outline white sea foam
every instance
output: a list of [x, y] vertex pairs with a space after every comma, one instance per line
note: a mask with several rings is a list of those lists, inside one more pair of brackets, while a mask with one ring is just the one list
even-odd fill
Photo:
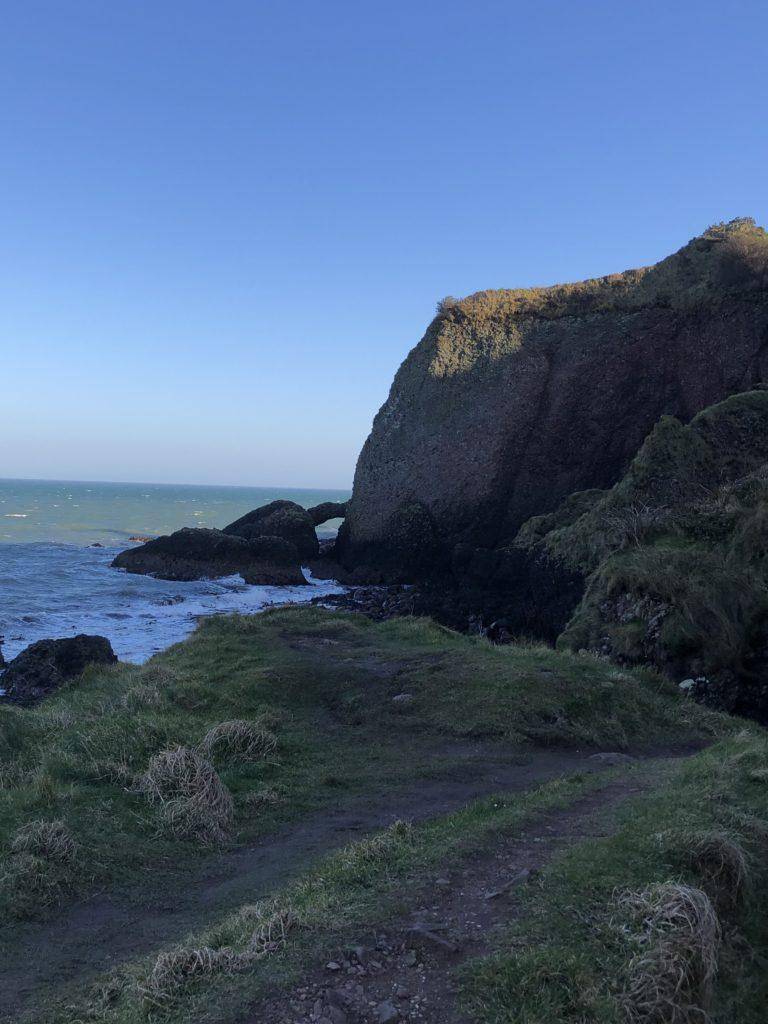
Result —
[[88, 633], [108, 636], [119, 659], [142, 663], [154, 654], [185, 638], [193, 631], [200, 615], [255, 612], [277, 603], [305, 603], [316, 597], [344, 591], [336, 582], [314, 580], [307, 572], [308, 585], [286, 587], [248, 586], [238, 577], [181, 583], [128, 574], [109, 567], [117, 549], [38, 543], [0, 545], [0, 589], [4, 597], [0, 609], [0, 636], [4, 637], [3, 652], [8, 659], [38, 639]]

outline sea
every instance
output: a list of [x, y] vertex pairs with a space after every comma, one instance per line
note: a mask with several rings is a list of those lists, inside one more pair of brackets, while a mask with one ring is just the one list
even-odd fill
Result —
[[[86, 633], [107, 636], [120, 660], [140, 663], [189, 635], [202, 615], [256, 612], [276, 603], [302, 602], [344, 590], [333, 581], [316, 581], [305, 568], [307, 585], [287, 587], [247, 586], [240, 576], [190, 582], [171, 582], [112, 569], [109, 564], [118, 552], [132, 545], [130, 537], [164, 535], [185, 526], [221, 528], [248, 511], [282, 497], [307, 507], [326, 501], [346, 501], [350, 491], [251, 487], [231, 487], [0, 479], [0, 648], [7, 661], [35, 640]], [[332, 536], [340, 523], [331, 521], [319, 529], [319, 535]]]

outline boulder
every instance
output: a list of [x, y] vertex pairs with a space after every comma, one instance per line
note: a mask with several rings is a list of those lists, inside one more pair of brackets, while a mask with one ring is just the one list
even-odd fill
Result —
[[86, 667], [93, 664], [108, 665], [118, 662], [109, 640], [101, 636], [80, 634], [72, 638], [54, 639], [45, 639], [32, 644], [9, 663], [2, 677], [2, 685], [6, 692], [6, 699], [22, 705], [33, 704], [59, 688], [68, 681], [81, 675]]
[[328, 501], [307, 509], [307, 513], [311, 519], [315, 526], [319, 526], [330, 520], [337, 519], [343, 519], [346, 515], [346, 503], [332, 502]]
[[225, 534], [251, 540], [266, 536], [279, 537], [295, 545], [300, 558], [305, 561], [317, 557], [319, 549], [317, 536], [315, 530], [315, 524], [306, 509], [291, 501], [277, 500], [250, 512], [224, 528]]
[[291, 542], [276, 536], [259, 536], [252, 540], [228, 534], [218, 530], [184, 528], [170, 535], [158, 537], [136, 548], [129, 549], [119, 554], [112, 562], [112, 566], [132, 573], [153, 575], [163, 579], [184, 581], [240, 574], [247, 583], [270, 585], [293, 585], [306, 583], [297, 549]]
[[[515, 610], [525, 604], [530, 555], [505, 556], [523, 522], [550, 512], [572, 493], [609, 488], [617, 481], [655, 423], [665, 414], [687, 423], [699, 411], [768, 377], [768, 234], [747, 219], [713, 227], [673, 255], [654, 266], [575, 284], [540, 289], [487, 291], [442, 303], [427, 333], [403, 363], [359, 457], [352, 494], [334, 556], [362, 582], [414, 582], [438, 577], [444, 590], [480, 583], [478, 612], [511, 618], [512, 628], [525, 628]], [[506, 566], [514, 567], [515, 583], [510, 592]], [[552, 575], [539, 559], [532, 570]]]

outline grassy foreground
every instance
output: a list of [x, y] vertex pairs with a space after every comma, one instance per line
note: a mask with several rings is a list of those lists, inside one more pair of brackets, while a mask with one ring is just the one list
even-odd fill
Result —
[[[667, 762], [659, 771], [654, 792], [623, 807], [609, 837], [585, 840], [559, 855], [526, 887], [522, 907], [503, 934], [495, 936], [497, 953], [458, 967], [459, 998], [471, 1020], [480, 1024], [685, 1024], [712, 1019], [719, 1024], [762, 1024], [768, 983], [761, 966], [768, 951], [766, 850], [768, 846], [768, 742], [764, 736], [744, 731], [681, 764]], [[330, 950], [355, 943], [361, 929], [385, 926], [418, 902], [420, 883], [438, 870], [465, 864], [504, 835], [518, 834], [544, 812], [556, 810], [610, 785], [610, 775], [558, 779], [523, 795], [482, 800], [457, 813], [417, 826], [400, 822], [329, 857], [269, 900], [244, 906], [215, 927], [102, 978], [85, 1001], [34, 1018], [47, 1024], [74, 1024], [85, 1020], [109, 1024], [140, 1024], [149, 1020], [227, 1024], [256, 1020], [247, 1010], [265, 991], [293, 987], [308, 967], [324, 963]]]
[[[452, 633], [426, 620], [398, 620], [382, 624], [316, 609], [287, 609], [252, 617], [208, 619], [193, 637], [143, 666], [100, 668], [33, 710], [0, 707], [0, 913], [5, 917], [41, 914], [63, 899], [101, 886], [139, 882], [148, 871], [179, 873], [211, 844], [250, 839], [340, 796], [419, 777], [445, 766], [444, 737], [484, 737], [512, 742], [617, 748], [698, 740], [721, 727], [720, 718], [676, 697], [673, 689], [653, 675], [620, 672], [601, 659], [538, 647], [499, 648]], [[405, 691], [413, 698], [404, 703], [392, 699]]]

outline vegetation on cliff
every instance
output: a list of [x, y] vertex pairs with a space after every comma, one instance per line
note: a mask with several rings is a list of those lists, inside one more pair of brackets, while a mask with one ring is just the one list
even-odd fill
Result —
[[699, 413], [688, 426], [666, 416], [652, 431], [622, 479], [611, 490], [573, 496], [558, 512], [528, 521], [518, 534], [517, 545], [584, 573], [589, 579], [586, 594], [561, 638], [560, 646], [593, 649], [628, 664], [651, 664], [680, 680], [690, 677], [699, 696], [738, 712], [768, 716], [768, 688], [764, 682], [768, 653], [768, 593], [766, 527], [768, 520], [768, 392], [762, 390], [736, 395]]
[[574, 283], [535, 288], [483, 290], [461, 299], [445, 298], [438, 305], [437, 324], [442, 332], [453, 323], [475, 333], [493, 323], [508, 328], [515, 319], [529, 317], [552, 319], [608, 312], [631, 312], [641, 308], [658, 306], [684, 311], [712, 302], [713, 294], [722, 297], [748, 290], [758, 290], [768, 286], [768, 233], [750, 218], [739, 218], [729, 222], [713, 225], [676, 253], [654, 265]]

